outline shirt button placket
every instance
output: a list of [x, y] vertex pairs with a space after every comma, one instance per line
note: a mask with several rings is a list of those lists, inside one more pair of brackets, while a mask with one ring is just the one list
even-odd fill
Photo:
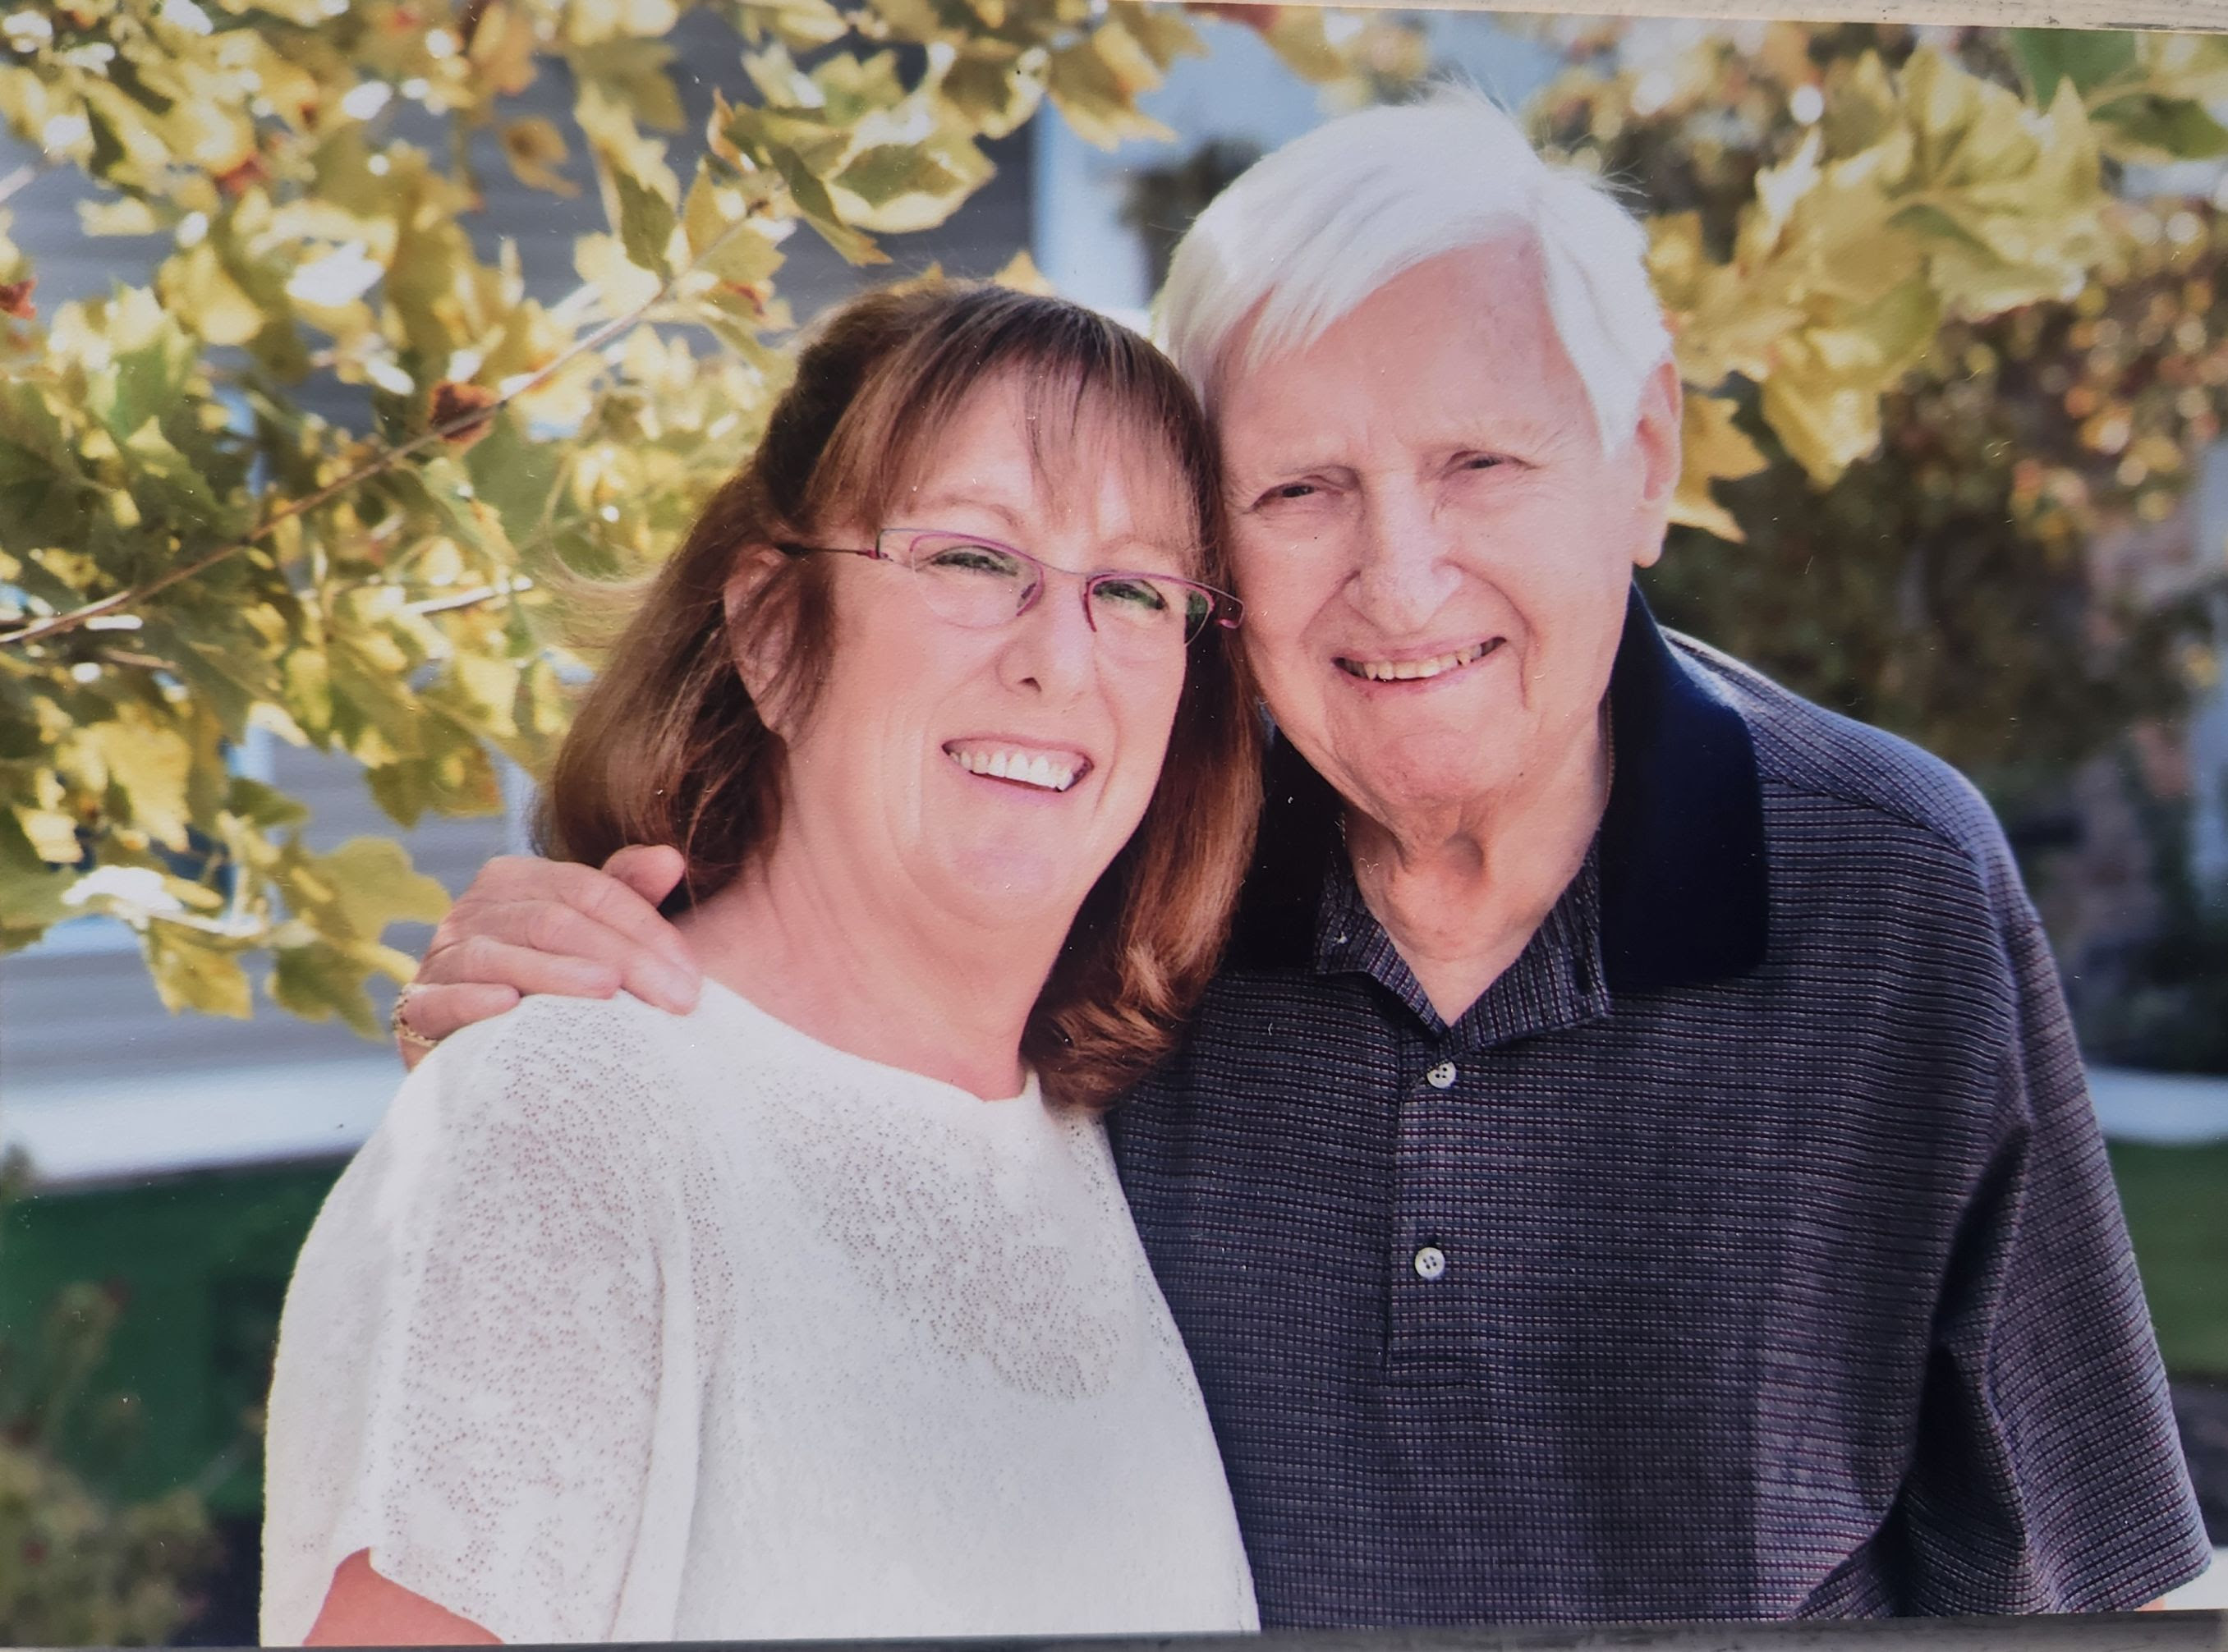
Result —
[[[1437, 1245], [1426, 1243], [1417, 1249], [1412, 1258], [1412, 1270], [1418, 1278], [1427, 1284], [1436, 1282], [1444, 1275], [1448, 1265], [1446, 1255]], [[1450, 1060], [1442, 1060], [1428, 1070], [1425, 1076], [1425, 1082], [1434, 1090], [1445, 1091], [1456, 1083], [1460, 1074], [1456, 1064]]]

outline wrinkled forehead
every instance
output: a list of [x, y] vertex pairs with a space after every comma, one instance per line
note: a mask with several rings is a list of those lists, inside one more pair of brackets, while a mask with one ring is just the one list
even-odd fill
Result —
[[[1546, 264], [1537, 235], [1514, 221], [1438, 247], [1419, 249], [1415, 257], [1367, 272], [1367, 279], [1336, 284], [1290, 281], [1272, 285], [1235, 323], [1205, 368], [1203, 400], [1215, 412], [1230, 389], [1247, 378], [1322, 353], [1318, 349], [1328, 336], [1363, 327], [1380, 337], [1388, 330], [1437, 335], [1452, 346], [1474, 329], [1507, 330], [1513, 326], [1559, 346], [1558, 326], [1551, 307]], [[1467, 325], [1450, 330], [1438, 305], [1412, 302], [1419, 282], [1431, 290], [1458, 291]]]
[[1264, 304], [1240, 323], [1216, 371], [1210, 407], [1225, 468], [1262, 462], [1290, 448], [1327, 448], [1350, 439], [1439, 438], [1462, 426], [1475, 439], [1598, 434], [1591, 393], [1555, 324], [1537, 248], [1527, 240], [1486, 240], [1418, 262], [1382, 283], [1322, 327], [1276, 331], [1277, 317]]

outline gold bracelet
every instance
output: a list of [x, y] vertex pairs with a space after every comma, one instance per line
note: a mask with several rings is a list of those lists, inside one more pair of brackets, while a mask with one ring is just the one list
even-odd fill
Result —
[[439, 1041], [426, 1036], [409, 1025], [406, 1018], [406, 1010], [411, 987], [407, 985], [398, 991], [388, 1020], [389, 1028], [395, 1038], [407, 1046], [424, 1050], [432, 1050], [437, 1047]]

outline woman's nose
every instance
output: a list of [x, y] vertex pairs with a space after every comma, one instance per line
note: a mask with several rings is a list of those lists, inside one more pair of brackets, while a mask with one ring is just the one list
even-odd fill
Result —
[[1098, 638], [1088, 618], [1079, 582], [1059, 579], [1055, 574], [1009, 625], [1001, 663], [1012, 682], [1056, 696], [1074, 692], [1087, 683], [1097, 670]]

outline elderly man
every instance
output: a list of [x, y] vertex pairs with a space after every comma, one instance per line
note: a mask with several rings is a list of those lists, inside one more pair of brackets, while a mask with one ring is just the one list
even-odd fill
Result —
[[[1213, 1416], [1269, 1625], [2128, 1609], [2202, 1572], [2208, 1556], [2170, 1419], [2161, 1368], [2048, 951], [1994, 820], [1961, 778], [1904, 742], [1826, 713], [1651, 620], [1631, 576], [1657, 558], [1679, 467], [1679, 387], [1632, 222], [1584, 176], [1549, 165], [1488, 105], [1454, 96], [1336, 120], [1260, 163], [1208, 208], [1178, 252], [1162, 306], [1166, 339], [1219, 422], [1251, 656], [1277, 728], [1259, 853], [1227, 961], [1178, 1056], [1114, 1116], [1124, 1185]], [[592, 871], [515, 860], [490, 868], [439, 934], [407, 1012], [418, 1034], [443, 1034], [530, 990], [636, 991], [686, 1004], [689, 966], [642, 896]], [[669, 851], [622, 868], [653, 900], [677, 871]]]

